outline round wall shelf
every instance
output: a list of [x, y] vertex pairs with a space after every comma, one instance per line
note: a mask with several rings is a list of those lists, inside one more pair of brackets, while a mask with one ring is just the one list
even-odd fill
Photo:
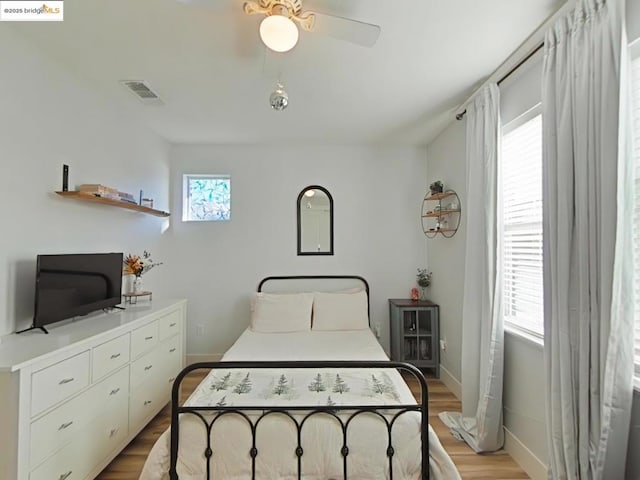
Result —
[[454, 190], [447, 190], [440, 193], [434, 193], [428, 192], [423, 199], [421, 211], [421, 221], [424, 234], [429, 238], [435, 238], [439, 233], [446, 238], [450, 238], [455, 235], [460, 225], [461, 209], [460, 199]]

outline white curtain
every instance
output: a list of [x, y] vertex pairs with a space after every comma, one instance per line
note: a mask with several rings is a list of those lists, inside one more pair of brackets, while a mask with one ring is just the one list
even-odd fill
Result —
[[501, 256], [501, 218], [498, 214], [500, 196], [498, 155], [501, 135], [500, 126], [499, 90], [496, 84], [490, 84], [478, 93], [467, 108], [466, 147], [466, 169], [467, 175], [466, 198], [466, 253], [463, 310], [462, 363], [462, 414], [455, 412], [442, 412], [440, 417], [452, 430], [455, 435], [463, 439], [477, 452], [493, 451], [501, 448], [504, 441], [502, 421], [502, 403], [504, 343], [501, 269], [499, 264]]
[[556, 480], [623, 479], [632, 395], [633, 359], [633, 259], [632, 235], [633, 175], [629, 128], [631, 99], [628, 95], [627, 58], [623, 0], [578, 0], [576, 10], [556, 23], [546, 34], [543, 73], [543, 187], [545, 334], [545, 365], [547, 377], [547, 429], [549, 452], [549, 478]]

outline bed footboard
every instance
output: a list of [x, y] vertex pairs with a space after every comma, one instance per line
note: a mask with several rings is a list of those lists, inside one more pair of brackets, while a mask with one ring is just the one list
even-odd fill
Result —
[[[179, 421], [183, 414], [194, 415], [202, 421], [207, 431], [206, 446], [203, 453], [206, 465], [206, 479], [211, 480], [211, 463], [214, 452], [211, 440], [211, 432], [216, 419], [231, 413], [241, 416], [248, 422], [252, 437], [249, 453], [251, 464], [251, 479], [256, 480], [256, 458], [259, 453], [256, 443], [256, 435], [260, 422], [264, 417], [276, 413], [285, 415], [291, 420], [297, 431], [297, 445], [295, 452], [297, 459], [297, 478], [302, 480], [302, 464], [304, 452], [302, 441], [302, 430], [307, 420], [317, 414], [327, 414], [335, 418], [342, 428], [342, 445], [339, 451], [342, 457], [343, 479], [348, 480], [349, 448], [347, 432], [353, 419], [361, 414], [373, 414], [385, 423], [387, 434], [387, 443], [386, 454], [388, 461], [388, 477], [394, 479], [393, 460], [395, 452], [392, 440], [392, 432], [398, 418], [408, 412], [420, 412], [421, 459], [421, 479], [429, 479], [428, 389], [425, 378], [417, 368], [407, 363], [382, 361], [290, 361], [242, 362], [207, 362], [192, 364], [180, 372], [173, 385], [170, 442], [170, 466], [169, 475], [171, 480], [178, 480], [177, 466], [180, 435]], [[182, 381], [190, 373], [196, 370], [235, 369], [370, 369], [394, 369], [412, 374], [418, 381], [421, 391], [421, 402], [412, 404], [374, 405], [333, 405], [311, 406], [307, 405], [267, 406], [246, 406], [194, 405], [184, 406], [179, 404], [179, 394]]]

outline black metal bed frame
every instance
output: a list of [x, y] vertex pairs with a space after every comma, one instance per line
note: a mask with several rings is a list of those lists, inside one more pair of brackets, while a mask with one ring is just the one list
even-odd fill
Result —
[[[295, 452], [297, 459], [297, 477], [302, 480], [302, 460], [304, 449], [301, 441], [303, 428], [307, 419], [315, 415], [324, 414], [333, 417], [339, 424], [342, 430], [343, 443], [339, 452], [343, 458], [343, 475], [345, 480], [348, 478], [348, 463], [349, 447], [347, 443], [348, 429], [353, 419], [358, 416], [367, 413], [375, 415], [383, 421], [387, 429], [387, 445], [386, 454], [388, 458], [389, 479], [393, 480], [393, 458], [395, 451], [392, 441], [392, 429], [397, 419], [406, 412], [416, 411], [421, 413], [421, 442], [422, 468], [421, 479], [429, 480], [428, 411], [428, 393], [426, 380], [420, 371], [412, 365], [399, 362], [375, 361], [280, 361], [278, 362], [210, 362], [198, 363], [188, 366], [177, 376], [172, 390], [171, 447], [170, 480], [178, 480], [177, 468], [179, 436], [179, 422], [181, 414], [190, 414], [200, 419], [205, 426], [207, 438], [204, 453], [206, 464], [206, 479], [211, 480], [211, 460], [214, 455], [214, 449], [211, 440], [211, 432], [216, 421], [225, 415], [234, 414], [244, 419], [250, 427], [252, 436], [252, 448], [248, 451], [251, 461], [251, 479], [256, 480], [256, 458], [259, 452], [256, 443], [257, 429], [262, 419], [273, 414], [284, 415], [292, 421], [297, 431], [297, 445]], [[277, 369], [281, 368], [294, 369], [311, 369], [338, 368], [345, 369], [360, 368], [393, 368], [409, 372], [416, 377], [421, 387], [421, 400], [420, 404], [375, 405], [293, 406], [282, 407], [250, 406], [233, 407], [223, 406], [180, 406], [179, 399], [180, 385], [185, 376], [195, 369]], [[253, 421], [246, 412], [262, 412]], [[303, 415], [301, 420], [296, 419], [291, 412], [297, 412]], [[349, 414], [346, 420], [338, 415], [340, 413]], [[390, 420], [381, 412], [386, 412], [388, 416], [392, 416]]]
[[[316, 415], [326, 415], [336, 420], [342, 431], [343, 443], [338, 451], [343, 460], [343, 479], [347, 480], [349, 451], [348, 438], [348, 429], [353, 419], [361, 415], [369, 414], [378, 418], [385, 424], [387, 431], [387, 442], [386, 455], [388, 459], [388, 479], [393, 480], [393, 459], [395, 451], [392, 441], [392, 430], [398, 418], [408, 412], [420, 412], [421, 458], [421, 480], [429, 480], [428, 386], [422, 372], [414, 366], [406, 363], [385, 361], [280, 361], [258, 362], [244, 361], [242, 362], [204, 362], [189, 365], [178, 374], [172, 388], [172, 404], [170, 443], [170, 466], [169, 475], [171, 480], [178, 480], [177, 466], [180, 431], [179, 424], [181, 415], [192, 415], [201, 420], [205, 426], [206, 436], [206, 447], [203, 452], [206, 465], [206, 479], [211, 480], [211, 460], [215, 453], [211, 438], [212, 429], [217, 420], [227, 415], [235, 415], [247, 422], [251, 430], [251, 447], [248, 453], [251, 464], [251, 479], [256, 480], [256, 458], [259, 453], [256, 442], [257, 429], [262, 419], [270, 415], [283, 415], [293, 423], [297, 432], [297, 442], [295, 452], [297, 459], [297, 479], [302, 480], [302, 459], [304, 452], [302, 441], [302, 430], [307, 420]], [[281, 407], [273, 406], [181, 406], [179, 400], [181, 383], [188, 374], [196, 370], [207, 369], [325, 369], [329, 368], [352, 369], [390, 368], [410, 373], [416, 378], [420, 386], [421, 403], [392, 405], [347, 405], [313, 406], [306, 405]], [[259, 282], [258, 291], [262, 291], [263, 284], [269, 280], [322, 279], [356, 279], [363, 282], [366, 288], [368, 301], [369, 288], [365, 279], [358, 276], [339, 276], [286, 276], [268, 277]], [[256, 412], [253, 420], [247, 413]], [[296, 412], [298, 419], [291, 413]], [[380, 479], [386, 474], [381, 472]]]

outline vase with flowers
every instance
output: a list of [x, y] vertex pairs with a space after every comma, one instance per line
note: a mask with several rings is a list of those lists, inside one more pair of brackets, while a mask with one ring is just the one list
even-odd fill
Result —
[[133, 283], [132, 293], [141, 293], [143, 290], [142, 275], [148, 272], [155, 267], [164, 264], [161, 262], [155, 262], [153, 261], [149, 252], [145, 250], [141, 256], [139, 255], [128, 254], [123, 261], [123, 273], [135, 276]]
[[432, 272], [427, 272], [427, 269], [418, 268], [417, 271], [418, 272], [416, 277], [417, 283], [420, 288], [421, 292], [420, 296], [420, 300], [425, 301], [426, 299], [425, 289], [430, 286], [432, 277]]

